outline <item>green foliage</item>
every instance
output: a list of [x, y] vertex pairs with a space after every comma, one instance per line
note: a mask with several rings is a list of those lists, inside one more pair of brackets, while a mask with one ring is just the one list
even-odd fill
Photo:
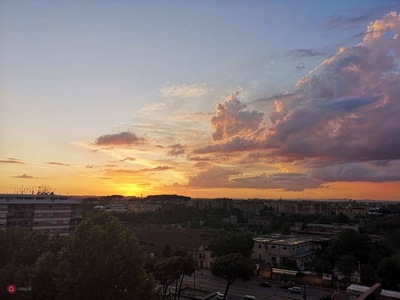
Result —
[[338, 223], [343, 223], [345, 224], [350, 223], [350, 218], [346, 215], [341, 212], [336, 216], [335, 221]]
[[161, 208], [154, 211], [139, 213], [130, 212], [128, 213], [114, 213], [113, 215], [117, 217], [119, 220], [127, 222], [134, 226], [153, 225], [165, 225], [181, 223], [187, 224], [192, 223], [196, 226], [200, 224], [200, 220], [205, 220], [206, 218], [207, 211], [197, 209], [193, 207], [187, 207], [184, 205], [177, 205], [171, 204], [169, 205], [165, 205]]
[[[144, 271], [144, 253], [138, 242], [132, 233], [121, 230], [121, 223], [111, 216], [104, 224], [105, 219], [96, 216], [82, 222], [75, 232], [67, 246], [59, 254], [59, 261], [56, 284], [62, 298], [69, 299], [151, 299], [155, 297], [151, 280]], [[100, 222], [102, 225], [95, 224]]]
[[218, 257], [212, 265], [211, 270], [212, 274], [217, 277], [221, 277], [227, 280], [227, 283], [224, 295], [227, 296], [230, 285], [238, 278], [242, 279], [244, 281], [250, 280], [250, 279], [254, 272], [254, 267], [252, 263], [249, 259], [238, 253], [234, 253]]
[[377, 272], [381, 280], [383, 288], [391, 290], [400, 291], [400, 253], [392, 256], [385, 258], [380, 262], [377, 268]]
[[162, 257], [167, 258], [167, 257], [171, 257], [172, 255], [172, 249], [170, 245], [171, 244], [166, 244], [164, 247], [163, 251], [162, 252]]
[[[51, 237], [31, 231], [23, 231], [18, 228], [0, 232], [0, 299], [11, 299], [15, 300], [32, 299], [66, 299], [158, 299], [154, 279], [145, 272], [144, 268], [145, 256], [133, 233], [121, 230], [121, 224], [116, 218], [100, 213], [93, 213], [78, 226], [73, 236], [69, 237], [55, 236]], [[11, 296], [6, 293], [6, 285], [13, 283], [18, 287], [33, 287], [31, 292], [17, 293]]]
[[282, 234], [287, 235], [289, 235], [291, 232], [291, 223], [289, 222], [285, 222], [282, 226]]
[[342, 255], [336, 263], [336, 265], [337, 269], [347, 276], [350, 277], [351, 274], [353, 270], [356, 265], [356, 261], [354, 257], [351, 255]]
[[239, 253], [245, 257], [250, 258], [253, 248], [254, 244], [253, 235], [248, 233], [244, 233], [228, 232], [227, 234], [221, 235], [214, 239], [209, 246], [213, 253], [213, 256], [217, 257], [235, 253]]
[[159, 281], [163, 286], [163, 293], [165, 297], [170, 296], [171, 291], [170, 287], [175, 283], [175, 298], [179, 297], [181, 290], [183, 279], [185, 275], [190, 276], [195, 272], [195, 262], [193, 258], [189, 256], [184, 257], [180, 256], [174, 256], [172, 257], [167, 257], [159, 259], [155, 262], [154, 267], [154, 273], [155, 279]]

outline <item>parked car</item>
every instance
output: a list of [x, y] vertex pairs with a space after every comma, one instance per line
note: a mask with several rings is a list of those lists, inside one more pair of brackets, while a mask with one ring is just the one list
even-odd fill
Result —
[[[216, 299], [219, 300], [220, 300], [224, 299], [224, 294], [219, 292], [217, 292], [217, 294]], [[228, 297], [225, 298], [228, 299]]]
[[292, 288], [288, 288], [288, 292], [297, 293], [301, 293], [302, 291], [301, 287], [290, 287]]
[[323, 300], [331, 300], [331, 296], [329, 295], [325, 295], [323, 296], [322, 296], [318, 299]]
[[261, 282], [259, 285], [263, 287], [271, 287], [271, 284], [268, 282]]
[[243, 298], [243, 300], [256, 300], [258, 299], [254, 296], [250, 295], [245, 295]]

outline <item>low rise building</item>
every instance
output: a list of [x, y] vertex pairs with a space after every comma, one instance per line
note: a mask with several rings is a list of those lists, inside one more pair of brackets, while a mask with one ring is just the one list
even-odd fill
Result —
[[308, 223], [303, 232], [307, 234], [318, 235], [335, 236], [340, 234], [343, 230], [350, 229], [359, 232], [359, 227], [358, 225], [346, 224], [326, 224], [312, 223]]
[[268, 235], [254, 238], [253, 259], [269, 261], [274, 266], [285, 266], [294, 265], [298, 267], [305, 266], [315, 257], [317, 250], [322, 242], [330, 241], [330, 238], [313, 236], [307, 236], [303, 235], [297, 236], [292, 235], [288, 236], [280, 235]]
[[358, 203], [354, 201], [350, 200], [351, 201], [345, 202], [337, 203], [334, 211], [337, 216], [341, 213], [342, 213], [352, 219], [359, 217], [362, 217], [367, 216], [370, 211], [370, 205], [365, 203]]

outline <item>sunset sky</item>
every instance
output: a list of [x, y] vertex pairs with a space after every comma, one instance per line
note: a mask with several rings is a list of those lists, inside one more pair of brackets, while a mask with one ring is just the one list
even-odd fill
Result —
[[0, 193], [29, 192], [46, 183], [58, 194], [81, 195], [103, 195], [118, 194], [135, 196], [168, 193], [197, 197], [266, 198], [340, 198], [400, 200], [400, 1], [320, 1], [227, 1], [127, 1], [34, 1], [4, 0], [0, 5]]

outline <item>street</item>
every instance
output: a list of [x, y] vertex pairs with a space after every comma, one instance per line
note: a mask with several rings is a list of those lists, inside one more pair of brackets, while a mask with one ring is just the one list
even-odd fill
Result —
[[[228, 293], [228, 299], [231, 300], [243, 299], [243, 295], [251, 295], [256, 296], [258, 300], [270, 300], [279, 298], [296, 299], [302, 299], [303, 293], [298, 294], [296, 293], [288, 293], [287, 288], [281, 288], [279, 283], [270, 282], [272, 287], [261, 287], [259, 284], [263, 281], [258, 279], [251, 279], [250, 281], [244, 282], [238, 278], [230, 287]], [[202, 276], [200, 272], [196, 272], [196, 276], [186, 277], [185, 280], [191, 288], [195, 284], [196, 289], [204, 289], [206, 290], [224, 292], [226, 285], [226, 280], [211, 275], [209, 270], [202, 270]], [[330, 295], [330, 291], [322, 290], [317, 288], [307, 287], [306, 290], [307, 299], [315, 300], [324, 295]], [[216, 299], [216, 296], [210, 299]], [[303, 289], [305, 287], [299, 286]]]

